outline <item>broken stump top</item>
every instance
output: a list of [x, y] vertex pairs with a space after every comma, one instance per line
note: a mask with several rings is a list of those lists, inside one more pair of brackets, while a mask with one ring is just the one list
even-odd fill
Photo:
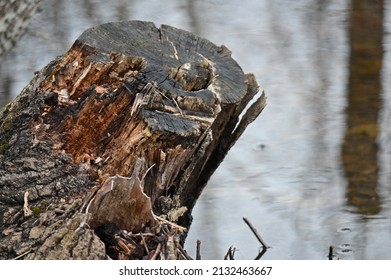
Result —
[[190, 92], [195, 90], [199, 94], [211, 93], [205, 90], [210, 90], [224, 103], [234, 103], [239, 101], [245, 94], [247, 90], [245, 75], [240, 67], [231, 57], [231, 51], [224, 46], [217, 46], [206, 39], [201, 38], [189, 32], [167, 25], [162, 25], [159, 29], [152, 22], [133, 21], [129, 22], [114, 22], [105, 24], [86, 30], [77, 40], [74, 47], [84, 47], [88, 46], [107, 54], [120, 53], [129, 57], [133, 57], [138, 63], [134, 69], [143, 72], [147, 77], [146, 81], [152, 81], [169, 90], [177, 89]]

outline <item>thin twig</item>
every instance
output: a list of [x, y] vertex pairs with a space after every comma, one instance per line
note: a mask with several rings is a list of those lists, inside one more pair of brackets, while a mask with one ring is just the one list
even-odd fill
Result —
[[258, 240], [266, 250], [271, 247], [269, 247], [267, 246], [265, 242], [261, 237], [260, 235], [255, 228], [250, 222], [247, 218], [243, 217], [244, 222], [249, 226], [251, 230], [254, 234]]
[[160, 251], [161, 251], [161, 247], [162, 247], [161, 243], [159, 243], [155, 251], [155, 252], [151, 258], [151, 260], [156, 260], [158, 255], [159, 255]]
[[142, 182], [145, 178], [147, 174], [155, 165], [155, 163], [149, 167], [144, 174], [141, 179], [140, 182]]
[[201, 241], [199, 240], [197, 240], [196, 253], [196, 260], [201, 260], [201, 255], [200, 251]]
[[176, 106], [182, 118], [183, 116], [184, 118], [184, 116], [181, 109], [178, 104], [176, 100], [173, 98], [172, 99]]
[[334, 255], [333, 252], [333, 246], [329, 246], [329, 249], [328, 260], [333, 260]]
[[236, 249], [232, 246], [230, 246], [224, 258], [224, 260], [234, 260], [234, 256], [235, 252]]
[[230, 247], [227, 252], [225, 256], [224, 255], [224, 260], [228, 260], [229, 254], [231, 247]]
[[183, 249], [182, 246], [178, 246], [178, 249], [185, 258], [187, 260], [193, 260], [186, 251], [186, 250]]
[[149, 252], [150, 253], [147, 245], [144, 237], [143, 234], [140, 234], [141, 238], [147, 253], [149, 256]]
[[158, 216], [154, 215], [155, 218], [159, 221], [163, 223], [166, 223], [173, 227], [174, 227], [180, 231], [181, 232], [186, 232], [187, 230], [186, 228], [178, 225], [169, 221]]
[[192, 260], [192, 259], [188, 254], [183, 248], [182, 246], [178, 245], [178, 250], [179, 252], [185, 260]]
[[263, 247], [261, 251], [259, 253], [255, 258], [254, 260], [260, 260], [265, 253], [266, 253], [267, 249]]
[[29, 249], [31, 250], [29, 250], [22, 254], [12, 259], [13, 260], [17, 260], [32, 252], [34, 250]]

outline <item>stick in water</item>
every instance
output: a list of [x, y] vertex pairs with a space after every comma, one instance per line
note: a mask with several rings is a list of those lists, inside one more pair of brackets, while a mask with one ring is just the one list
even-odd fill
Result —
[[261, 237], [255, 228], [250, 222], [247, 218], [243, 217], [244, 222], [249, 226], [251, 230], [254, 234], [260, 243], [262, 244], [263, 248], [267, 250], [269, 248], [271, 248], [267, 246], [265, 242]]
[[196, 255], [196, 260], [201, 260], [201, 255], [200, 251], [201, 241], [199, 240], [197, 240]]

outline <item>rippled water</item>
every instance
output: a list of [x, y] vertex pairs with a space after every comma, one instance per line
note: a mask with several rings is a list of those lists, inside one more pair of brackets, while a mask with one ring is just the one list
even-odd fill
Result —
[[270, 247], [262, 259], [326, 259], [329, 247], [333, 245], [335, 257], [342, 259], [391, 259], [391, 145], [391, 131], [390, 42], [391, 12], [389, 2], [366, 0], [342, 0], [270, 1], [264, 0], [242, 1], [86, 1], [57, 1], [55, 6], [46, 0], [31, 22], [29, 30], [16, 47], [0, 64], [0, 99], [3, 103], [18, 94], [32, 77], [34, 71], [40, 69], [56, 56], [66, 51], [83, 30], [99, 23], [128, 19], [138, 19], [173, 25], [191, 31], [216, 43], [228, 46], [245, 72], [253, 72], [268, 96], [268, 105], [262, 114], [247, 130], [228, 155], [224, 162], [213, 176], [193, 211], [194, 219], [186, 244], [188, 252], [194, 257], [197, 238], [202, 241], [201, 254], [204, 259], [222, 259], [231, 244], [238, 249], [235, 255], [237, 259], [250, 259], [256, 257], [260, 245], [242, 219], [247, 216]]

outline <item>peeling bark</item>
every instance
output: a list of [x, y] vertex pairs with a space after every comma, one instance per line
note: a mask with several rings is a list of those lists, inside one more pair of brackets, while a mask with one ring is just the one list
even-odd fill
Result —
[[[127, 232], [145, 232], [146, 228], [156, 235], [167, 234], [157, 242], [153, 237], [144, 252], [151, 257], [174, 258], [171, 244], [179, 233], [175, 224], [189, 228], [191, 220], [191, 211], [208, 180], [245, 129], [263, 110], [266, 100], [264, 93], [251, 105], [241, 119], [239, 117], [259, 90], [253, 74], [244, 74], [241, 68], [231, 57], [228, 48], [217, 46], [188, 32], [164, 25], [159, 28], [148, 22], [133, 21], [104, 24], [87, 30], [76, 41], [69, 51], [43, 68], [16, 99], [0, 113], [0, 226], [1, 234], [0, 257], [7, 259], [16, 257], [45, 259], [106, 258], [108, 243], [96, 235], [97, 229], [111, 225]], [[126, 233], [120, 241], [135, 250], [130, 235]], [[31, 215], [24, 215], [22, 211], [26, 193]], [[117, 258], [126, 255], [122, 245], [118, 245]], [[158, 217], [169, 219], [165, 222], [156, 222]]]

